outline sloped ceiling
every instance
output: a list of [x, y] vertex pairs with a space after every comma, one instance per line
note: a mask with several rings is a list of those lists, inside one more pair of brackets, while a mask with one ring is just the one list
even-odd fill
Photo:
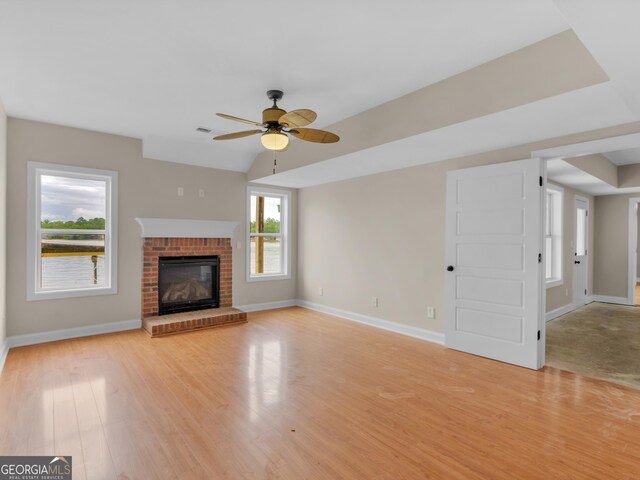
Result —
[[[205, 2], [194, 0], [108, 2], [92, 0], [44, 2], [0, 1], [0, 96], [11, 116], [142, 138], [145, 157], [247, 172], [251, 180], [263, 179], [271, 173], [257, 137], [221, 143], [194, 131], [199, 125], [223, 132], [243, 130], [243, 126], [214, 116], [219, 111], [257, 120], [268, 103], [264, 92], [272, 87], [285, 90], [284, 109], [307, 107], [318, 111], [317, 128], [354, 121], [338, 149], [317, 153], [313, 144], [303, 151], [293, 147], [281, 157], [284, 169], [288, 161], [285, 155], [305, 158], [296, 168], [321, 161], [334, 161], [333, 169], [348, 171], [349, 167], [335, 159], [391, 144], [398, 159], [413, 155], [415, 138], [451, 127], [465, 137], [466, 150], [491, 149], [506, 142], [549, 135], [550, 128], [539, 121], [522, 122], [525, 107], [564, 119], [564, 129], [595, 128], [636, 120], [638, 113], [629, 106], [617, 85], [606, 86], [610, 71], [603, 72], [588, 50], [567, 30], [573, 26], [568, 6], [561, 12], [552, 0], [423, 1], [409, 0], [394, 7], [383, 1], [267, 2], [257, 0]], [[573, 36], [570, 47], [553, 56], [559, 68], [532, 69], [525, 63], [516, 65], [490, 90], [482, 79], [464, 95], [444, 96], [436, 108], [414, 111], [411, 124], [393, 109], [378, 117], [378, 133], [372, 136], [371, 120], [358, 129], [358, 116], [377, 107], [384, 111], [392, 102], [427, 87], [452, 92], [463, 71], [483, 72], [484, 65], [538, 42]], [[499, 136], [491, 143], [474, 122], [484, 118], [482, 129], [519, 124], [525, 130], [510, 140]], [[512, 95], [505, 95], [508, 83], [524, 85], [528, 79], [536, 80]], [[358, 170], [358, 175], [374, 172], [378, 163], [375, 159]], [[569, 72], [563, 58], [571, 65], [580, 64], [579, 74]], [[440, 156], [453, 154], [440, 148]]]

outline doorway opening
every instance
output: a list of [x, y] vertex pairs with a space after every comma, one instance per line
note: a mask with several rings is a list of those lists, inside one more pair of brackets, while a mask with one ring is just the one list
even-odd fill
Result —
[[[537, 152], [545, 160], [548, 189], [557, 188], [563, 190], [562, 227], [562, 253], [567, 256], [561, 261], [564, 270], [559, 282], [546, 282], [545, 366], [556, 368], [585, 376], [640, 388], [640, 359], [637, 352], [640, 347], [640, 268], [638, 256], [640, 187], [640, 135], [635, 134]], [[545, 244], [545, 256], [551, 254], [548, 240]], [[544, 209], [546, 226], [549, 222], [547, 216], [552, 209]]]

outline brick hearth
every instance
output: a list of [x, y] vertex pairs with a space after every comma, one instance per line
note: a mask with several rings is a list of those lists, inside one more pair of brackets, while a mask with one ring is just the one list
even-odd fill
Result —
[[246, 323], [247, 319], [247, 314], [235, 308], [226, 307], [222, 308], [210, 309], [188, 312], [179, 313], [147, 318], [143, 320], [143, 328], [152, 336], [158, 336], [219, 326], [235, 323]]
[[[232, 304], [232, 255], [231, 240], [227, 238], [166, 238], [155, 237], [144, 238], [143, 249], [142, 300], [142, 310], [141, 314], [144, 328], [154, 336], [160, 333], [160, 329], [147, 328], [147, 325], [165, 325], [174, 324], [170, 332], [168, 327], [164, 327], [162, 333], [172, 333], [206, 327], [237, 322], [246, 322], [246, 313], [230, 308]], [[179, 256], [214, 256], [219, 256], [220, 288], [219, 309], [211, 309], [192, 312], [180, 313], [158, 317], [158, 257]], [[181, 327], [175, 324], [182, 323]]]

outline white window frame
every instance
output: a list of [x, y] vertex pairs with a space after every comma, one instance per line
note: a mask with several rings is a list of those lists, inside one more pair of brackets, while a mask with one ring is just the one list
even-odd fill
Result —
[[563, 285], [563, 261], [564, 197], [564, 189], [558, 185], [548, 184], [546, 191], [545, 203], [551, 198], [549, 211], [551, 219], [544, 219], [550, 222], [551, 232], [547, 236], [546, 226], [546, 222], [544, 226], [545, 250], [546, 248], [547, 238], [551, 238], [552, 247], [550, 252], [545, 251], [545, 255], [551, 257], [552, 270], [552, 274], [551, 278], [546, 278], [546, 265], [545, 268], [545, 278], [546, 288], [551, 288]]
[[[291, 226], [291, 191], [250, 185], [247, 187], [246, 204], [246, 235], [245, 239], [246, 251], [246, 278], [247, 282], [265, 281], [274, 280], [282, 280], [291, 278], [291, 250], [290, 246]], [[281, 240], [282, 256], [281, 254], [282, 268], [282, 273], [274, 274], [263, 273], [251, 274], [251, 236], [279, 236]], [[252, 234], [250, 230], [251, 218], [251, 196], [256, 196], [279, 197], [281, 200], [281, 220], [280, 235], [268, 234]]]
[[[91, 296], [117, 294], [117, 241], [118, 209], [117, 205], [118, 193], [118, 173], [114, 171], [36, 162], [28, 162], [27, 215], [27, 300], [32, 301]], [[106, 285], [102, 287], [77, 288], [54, 290], [48, 289], [44, 290], [39, 287], [39, 282], [41, 266], [41, 202], [40, 179], [41, 175], [49, 175], [105, 181], [106, 185], [106, 195], [105, 200], [106, 206], [105, 231], [83, 230], [83, 233], [90, 234], [96, 232], [105, 235], [105, 271]], [[51, 232], [58, 233], [57, 229]]]

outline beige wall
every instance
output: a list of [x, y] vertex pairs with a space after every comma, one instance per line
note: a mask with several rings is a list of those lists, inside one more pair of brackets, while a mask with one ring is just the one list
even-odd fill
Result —
[[[233, 262], [233, 293], [235, 306], [296, 298], [295, 274], [290, 280], [246, 283], [245, 279], [244, 220], [245, 214], [246, 174], [145, 159], [142, 155], [141, 140], [10, 118], [8, 125], [8, 223], [10, 227], [8, 239], [10, 281], [8, 285], [7, 335], [25, 334], [140, 318], [141, 231], [134, 217], [158, 217], [238, 221], [242, 223], [235, 231]], [[27, 161], [47, 162], [115, 170], [119, 172], [118, 295], [26, 302], [26, 239]], [[294, 220], [293, 231], [293, 268], [295, 273], [296, 245]], [[184, 197], [177, 197], [177, 186], [184, 187]], [[297, 217], [295, 191], [293, 201], [293, 219]], [[198, 189], [205, 189], [205, 199], [198, 198]], [[242, 242], [242, 249], [235, 248], [238, 241]]]
[[627, 165], [622, 165], [618, 167], [618, 176], [619, 182], [618, 184], [619, 188], [632, 188], [640, 186], [640, 164], [631, 164]]
[[[640, 245], [640, 208], [637, 213], [637, 238]], [[640, 254], [637, 255], [636, 278], [640, 278]]]
[[[549, 182], [563, 187], [563, 227], [562, 231], [563, 255], [563, 284], [546, 290], [546, 311], [549, 312], [573, 303], [573, 275], [575, 247], [575, 224], [576, 220], [575, 199], [576, 194], [589, 200], [589, 235], [587, 251], [593, 251], [595, 222], [594, 207], [594, 197], [556, 182]], [[588, 295], [592, 295], [593, 289], [594, 256], [588, 254]]]
[[[299, 191], [298, 203], [299, 215], [298, 297], [307, 301], [434, 331], [443, 331], [444, 267], [445, 178], [448, 170], [528, 158], [531, 151], [639, 131], [640, 124], [635, 123], [614, 128], [584, 133], [486, 153], [303, 189]], [[427, 319], [427, 306], [436, 307], [436, 319]], [[372, 296], [379, 297], [379, 308], [372, 307]], [[324, 296], [319, 296], [319, 288], [324, 288]], [[553, 302], [562, 303], [554, 298]]]
[[4, 344], [6, 337], [6, 238], [6, 225], [7, 203], [6, 189], [7, 187], [7, 118], [0, 98], [0, 353]]
[[603, 196], [595, 197], [595, 235], [594, 294], [626, 298], [628, 293], [628, 246], [629, 198], [640, 197], [640, 193], [632, 194]]
[[569, 158], [564, 158], [565, 162], [569, 163], [614, 187], [618, 187], [618, 167], [602, 154], [593, 154], [579, 157]]

